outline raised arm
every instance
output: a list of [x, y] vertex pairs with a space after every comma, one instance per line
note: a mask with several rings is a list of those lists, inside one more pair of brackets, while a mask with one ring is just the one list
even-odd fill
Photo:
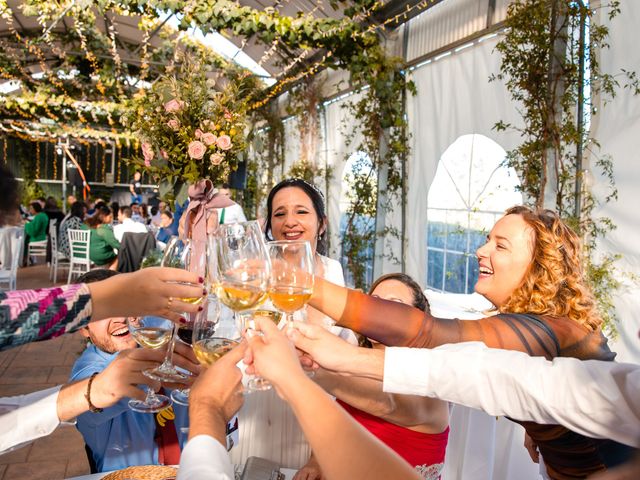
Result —
[[[489, 347], [523, 351], [531, 355], [540, 355], [552, 358], [560, 353], [552, 327], [546, 321], [521, 315], [501, 314], [477, 320], [465, 320], [437, 318], [416, 308], [397, 302], [389, 301], [369, 296], [359, 291], [341, 287], [316, 277], [313, 295], [309, 304], [338, 321], [338, 325], [349, 328], [388, 346], [426, 347], [431, 348], [445, 344], [472, 341], [484, 342]], [[599, 336], [593, 334], [589, 341], [588, 349], [599, 349]], [[568, 328], [563, 331], [568, 337], [574, 334]], [[581, 336], [587, 337], [589, 333], [580, 331]]]

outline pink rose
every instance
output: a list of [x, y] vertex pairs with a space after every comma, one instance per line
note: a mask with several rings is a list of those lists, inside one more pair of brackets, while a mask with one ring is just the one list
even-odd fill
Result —
[[224, 118], [227, 120], [231, 120], [232, 118], [232, 114], [229, 112], [230, 111], [225, 109], [224, 116]]
[[210, 158], [211, 164], [215, 166], [219, 165], [224, 159], [224, 154], [220, 153], [215, 153], [210, 156]]
[[154, 153], [153, 148], [150, 143], [144, 142], [143, 142], [141, 146], [142, 147], [142, 151], [146, 166], [150, 166], [150, 162], [154, 157]]
[[188, 148], [188, 152], [189, 156], [193, 159], [198, 159], [196, 160], [202, 159], [206, 151], [206, 146], [200, 141], [196, 140], [189, 143]]
[[167, 126], [170, 128], [175, 131], [179, 130], [180, 126], [180, 124], [179, 120], [175, 119], [171, 119], [167, 122]]
[[217, 146], [222, 150], [228, 150], [232, 148], [232, 144], [231, 139], [228, 135], [223, 135], [219, 137], [218, 137], [216, 141]]
[[168, 153], [163, 149], [164, 150], [160, 150], [160, 155], [162, 159], [167, 160], [168, 158]]
[[210, 132], [205, 132], [207, 133], [203, 133], [200, 139], [203, 142], [208, 146], [215, 144], [217, 140], [217, 138], [214, 134]]
[[197, 139], [201, 139], [200, 138], [203, 134], [202, 130], [198, 129], [196, 129], [194, 133], [194, 137]]
[[182, 109], [184, 105], [184, 102], [176, 99], [173, 99], [168, 102], [164, 104], [165, 112], [169, 113], [176, 112]]

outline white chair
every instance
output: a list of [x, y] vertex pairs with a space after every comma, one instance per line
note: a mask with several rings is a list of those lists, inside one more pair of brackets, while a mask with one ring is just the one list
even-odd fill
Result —
[[69, 239], [70, 259], [68, 279], [67, 283], [70, 284], [74, 275], [81, 275], [91, 270], [91, 261], [89, 255], [90, 230], [79, 230], [69, 229], [68, 232]]
[[64, 253], [58, 250], [57, 227], [57, 219], [52, 219], [49, 226], [49, 235], [51, 242], [51, 255], [50, 274], [50, 278], [55, 284], [58, 280], [58, 267], [68, 267], [70, 263], [69, 259], [64, 254]]
[[6, 284], [9, 290], [15, 290], [17, 281], [17, 271], [22, 257], [24, 241], [24, 229], [22, 228], [16, 227], [11, 229], [12, 231], [6, 233], [10, 236], [11, 254], [11, 261], [8, 269], [0, 269], [0, 285]]
[[37, 242], [31, 241], [28, 243], [27, 254], [27, 262], [31, 261], [34, 265], [35, 263], [34, 258], [41, 257], [46, 260], [48, 239], [44, 239], [46, 240], [36, 241]]

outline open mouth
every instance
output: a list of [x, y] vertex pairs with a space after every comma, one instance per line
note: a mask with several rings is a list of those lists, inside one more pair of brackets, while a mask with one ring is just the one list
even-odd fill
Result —
[[116, 330], [111, 333], [111, 336], [118, 337], [123, 337], [129, 334], [129, 331], [127, 327], [126, 326]]
[[284, 234], [284, 238], [287, 240], [296, 240], [302, 237], [303, 233], [304, 232], [298, 231], [294, 231], [296, 232], [285, 232]]
[[480, 266], [479, 269], [479, 277], [483, 277], [485, 278], [490, 276], [494, 274], [493, 270], [489, 268], [484, 266]]

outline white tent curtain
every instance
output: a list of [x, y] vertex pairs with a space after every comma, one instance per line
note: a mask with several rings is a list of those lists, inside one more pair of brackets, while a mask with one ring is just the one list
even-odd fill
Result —
[[345, 124], [345, 120], [349, 117], [348, 111], [343, 106], [350, 101], [355, 102], [360, 98], [358, 94], [354, 94], [327, 105], [324, 110], [326, 130], [324, 150], [326, 157], [326, 166], [332, 169], [333, 177], [327, 193], [327, 213], [329, 220], [330, 243], [331, 247], [330, 256], [335, 259], [340, 259], [340, 224], [341, 214], [339, 205], [343, 187], [342, 180], [348, 154], [354, 152], [354, 147], [358, 145], [362, 137], [357, 131], [350, 146], [346, 146], [348, 134], [353, 127], [353, 123]]
[[[598, 155], [611, 155], [614, 165], [614, 178], [619, 191], [619, 200], [604, 205], [594, 213], [598, 216], [610, 218], [617, 226], [616, 230], [606, 235], [600, 244], [604, 252], [619, 253], [624, 255], [618, 265], [622, 271], [640, 276], [640, 235], [638, 209], [640, 202], [640, 191], [637, 187], [640, 171], [638, 164], [640, 121], [640, 96], [634, 96], [629, 89], [620, 89], [615, 99], [609, 103], [601, 105], [598, 114], [592, 117], [592, 136], [598, 140], [601, 146]], [[640, 50], [636, 47], [640, 41], [640, 33], [637, 27], [640, 23], [640, 1], [621, 2], [622, 13], [613, 19], [609, 26], [610, 31], [609, 48], [601, 52], [601, 67], [604, 72], [615, 74], [622, 84], [624, 79], [619, 75], [622, 69], [640, 71]], [[619, 320], [619, 336], [612, 348], [618, 352], [618, 361], [640, 363], [640, 341], [637, 336], [640, 329], [640, 285], [618, 274], [625, 285], [615, 297], [616, 310]], [[592, 176], [593, 190], [601, 199], [606, 193], [606, 186], [595, 168]], [[600, 12], [602, 16], [601, 22], [607, 22], [607, 9]]]

